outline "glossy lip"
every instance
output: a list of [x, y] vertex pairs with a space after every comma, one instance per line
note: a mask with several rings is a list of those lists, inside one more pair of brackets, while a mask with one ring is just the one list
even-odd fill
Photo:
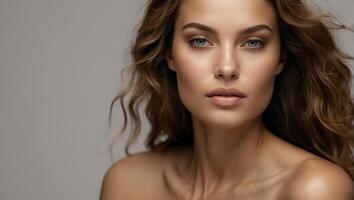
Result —
[[227, 107], [234, 106], [242, 102], [243, 98], [247, 97], [246, 96], [245, 94], [236, 89], [232, 88], [218, 88], [210, 92], [206, 95], [210, 101], [212, 103], [218, 106]]
[[213, 90], [207, 94], [206, 95], [207, 97], [220, 96], [227, 96], [243, 98], [247, 96], [246, 95], [238, 90], [234, 88], [218, 88]]

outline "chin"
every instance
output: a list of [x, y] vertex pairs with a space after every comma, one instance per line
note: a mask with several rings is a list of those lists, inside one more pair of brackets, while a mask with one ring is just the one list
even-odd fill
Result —
[[205, 125], [210, 127], [214, 127], [222, 129], [233, 129], [239, 127], [240, 127], [248, 122], [244, 115], [243, 116], [239, 114], [231, 113], [228, 114], [224, 112], [216, 113], [207, 113], [203, 112], [205, 113], [199, 114], [197, 116], [192, 114], [195, 119], [201, 123]]

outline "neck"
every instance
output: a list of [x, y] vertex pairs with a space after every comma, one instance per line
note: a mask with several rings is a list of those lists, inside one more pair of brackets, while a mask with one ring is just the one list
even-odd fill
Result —
[[201, 122], [194, 118], [193, 120], [194, 144], [188, 170], [190, 173], [189, 180], [193, 182], [197, 190], [201, 191], [203, 195], [229, 183], [239, 183], [252, 176], [260, 149], [262, 145], [262, 138], [265, 128], [260, 118], [258, 118], [250, 123], [241, 127], [229, 129], [221, 129], [220, 127], [208, 125]]

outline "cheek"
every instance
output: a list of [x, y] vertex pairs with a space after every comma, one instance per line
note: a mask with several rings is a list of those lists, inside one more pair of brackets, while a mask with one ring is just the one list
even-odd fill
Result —
[[192, 105], [196, 105], [200, 104], [200, 103], [201, 97], [206, 85], [208, 85], [206, 77], [210, 76], [211, 70], [210, 64], [211, 64], [210, 56], [203, 54], [198, 54], [180, 46], [176, 45], [176, 48], [174, 52], [174, 58], [176, 66], [176, 71], [178, 91], [181, 99], [183, 103], [189, 110], [193, 110]]
[[251, 88], [253, 94], [264, 93], [261, 91], [263, 91], [272, 86], [273, 84], [274, 75], [275, 71], [275, 65], [273, 61], [266, 61], [268, 60], [262, 61], [260, 60], [253, 63], [252, 65], [253, 66], [246, 69], [244, 74], [243, 74], [245, 79], [247, 79], [248, 84]]
[[256, 59], [250, 59], [251, 61], [246, 64], [250, 67], [246, 67], [243, 72], [244, 72], [243, 77], [244, 81], [248, 87], [249, 91], [249, 100], [252, 105], [255, 112], [262, 112], [268, 105], [271, 99], [273, 91], [274, 81], [275, 75], [274, 77], [275, 70], [276, 72], [278, 62], [273, 52], [273, 55], [265, 55]]

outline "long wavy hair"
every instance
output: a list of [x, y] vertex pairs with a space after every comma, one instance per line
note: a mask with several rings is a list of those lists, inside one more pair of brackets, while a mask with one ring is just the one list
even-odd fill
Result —
[[[319, 12], [301, 0], [267, 0], [275, 9], [279, 26], [282, 51], [285, 53], [286, 61], [284, 69], [275, 79], [273, 94], [271, 101], [266, 109], [262, 114], [262, 118], [267, 128], [275, 135], [299, 147], [341, 166], [353, 179], [354, 175], [353, 143], [354, 139], [353, 130], [353, 102], [351, 96], [351, 72], [345, 60], [354, 58], [338, 48], [333, 32], [334, 30], [345, 29], [354, 32], [352, 28], [346, 26], [331, 14]], [[118, 136], [127, 130], [128, 119], [131, 128], [124, 152], [130, 157], [129, 147], [135, 142], [141, 131], [141, 121], [139, 109], [146, 102], [144, 113], [151, 126], [144, 144], [148, 150], [157, 151], [162, 151], [171, 146], [193, 144], [193, 136], [191, 120], [191, 114], [183, 105], [177, 92], [176, 74], [167, 67], [166, 56], [171, 49], [175, 22], [181, 0], [149, 0], [146, 5], [144, 15], [135, 36], [132, 41], [130, 52], [132, 63], [124, 67], [121, 73], [122, 78], [129, 77], [129, 81], [116, 97], [111, 101], [109, 116], [109, 126], [111, 126], [112, 108], [119, 99], [124, 116], [124, 122], [122, 128], [113, 139], [110, 147], [111, 151]], [[123, 99], [130, 94], [127, 105]], [[128, 110], [129, 120], [127, 115]]]

